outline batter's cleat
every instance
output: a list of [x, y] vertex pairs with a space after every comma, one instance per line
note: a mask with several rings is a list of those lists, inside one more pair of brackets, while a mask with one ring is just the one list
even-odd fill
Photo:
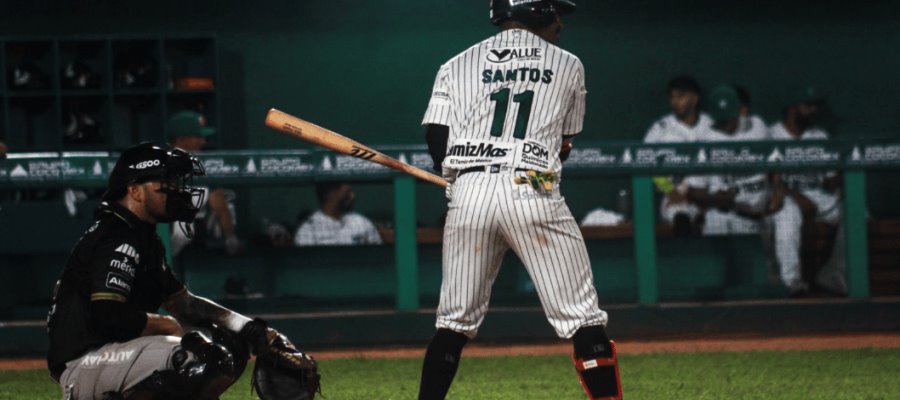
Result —
[[607, 354], [600, 355], [596, 358], [586, 359], [580, 359], [573, 353], [573, 362], [583, 387], [590, 400], [622, 400], [622, 392], [615, 341], [609, 340], [610, 348]]

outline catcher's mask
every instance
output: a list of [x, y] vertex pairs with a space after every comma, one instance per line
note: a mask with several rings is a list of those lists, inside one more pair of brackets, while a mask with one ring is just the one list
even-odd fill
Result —
[[[196, 157], [181, 149], [147, 143], [143, 143], [125, 150], [119, 158], [109, 177], [108, 189], [102, 198], [107, 201], [117, 201], [125, 195], [128, 185], [157, 180], [161, 181], [160, 192], [166, 193], [166, 214], [159, 218], [158, 222], [189, 222], [194, 219], [203, 200], [204, 190], [193, 186], [193, 177], [205, 175], [204, 168]], [[190, 235], [190, 224], [182, 224], [182, 228]]]

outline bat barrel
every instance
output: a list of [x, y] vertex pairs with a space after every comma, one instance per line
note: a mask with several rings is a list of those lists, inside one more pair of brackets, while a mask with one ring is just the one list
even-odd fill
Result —
[[340, 153], [367, 160], [413, 176], [445, 188], [449, 184], [443, 178], [403, 162], [377, 151], [354, 140], [327, 129], [273, 108], [268, 111], [265, 121], [266, 126], [278, 131], [304, 140]]

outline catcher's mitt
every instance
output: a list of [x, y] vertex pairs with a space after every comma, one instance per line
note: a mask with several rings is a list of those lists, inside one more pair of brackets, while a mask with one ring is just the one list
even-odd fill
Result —
[[317, 364], [313, 357], [301, 352], [283, 335], [271, 328], [262, 319], [256, 319], [244, 326], [240, 335], [247, 339], [254, 353], [257, 357], [252, 378], [252, 388], [262, 400], [312, 400], [320, 390], [320, 376], [317, 370]]

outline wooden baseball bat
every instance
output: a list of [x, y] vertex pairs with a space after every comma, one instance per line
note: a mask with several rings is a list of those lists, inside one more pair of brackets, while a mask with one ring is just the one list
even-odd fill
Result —
[[268, 111], [265, 121], [265, 125], [280, 132], [293, 136], [337, 152], [370, 161], [407, 174], [442, 187], [448, 186], [447, 181], [441, 177], [386, 155], [345, 136], [273, 108]]

